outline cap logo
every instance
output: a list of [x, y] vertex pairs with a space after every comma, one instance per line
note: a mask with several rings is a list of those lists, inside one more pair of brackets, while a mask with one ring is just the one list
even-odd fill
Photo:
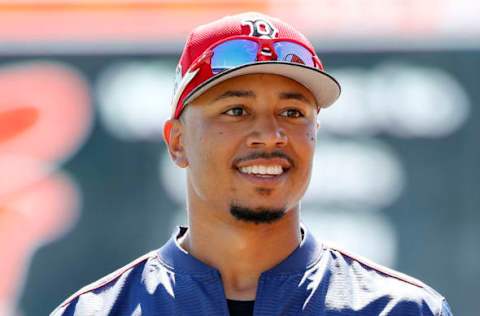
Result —
[[[176, 77], [178, 78], [178, 79], [175, 84], [173, 97], [172, 104], [172, 115], [174, 115], [177, 105], [181, 96], [183, 92], [187, 86], [195, 77], [199, 71], [200, 69], [199, 68], [192, 70], [188, 70], [183, 77]], [[179, 71], [177, 67], [177, 76], [179, 72], [181, 76], [181, 65]]]
[[182, 80], [182, 68], [180, 62], [177, 66], [175, 76], [175, 80], [173, 94], [174, 96], [178, 90], [178, 88]]
[[248, 20], [242, 20], [242, 25], [246, 25], [250, 27], [250, 32], [249, 36], [254, 36], [254, 37], [274, 39], [278, 36], [278, 31], [268, 20], [262, 19], [252, 19]]

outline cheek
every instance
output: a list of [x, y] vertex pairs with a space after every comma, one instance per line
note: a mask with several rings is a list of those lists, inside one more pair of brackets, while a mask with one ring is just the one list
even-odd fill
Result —
[[309, 125], [307, 126], [302, 126], [301, 128], [293, 129], [289, 131], [291, 145], [296, 148], [297, 151], [302, 152], [302, 156], [307, 152], [313, 152], [315, 148], [316, 144], [316, 132], [315, 128]]
[[227, 130], [211, 125], [209, 126], [197, 126], [188, 134], [187, 159], [189, 160], [190, 172], [192, 175], [192, 181], [195, 181], [199, 187], [206, 188], [210, 186], [218, 187], [219, 183], [225, 184], [228, 179], [227, 174], [231, 169], [231, 163], [234, 153], [232, 149], [235, 145]]
[[312, 143], [315, 145], [316, 144], [317, 136], [317, 130], [315, 125], [310, 125], [305, 134], [306, 138]]
[[[217, 185], [224, 179], [217, 177], [223, 173], [216, 166], [220, 165], [221, 155], [213, 149], [212, 143], [208, 141], [208, 137], [202, 136], [197, 136], [198, 143], [192, 146], [190, 146], [188, 156], [189, 161], [188, 174], [188, 182], [193, 194], [203, 200], [212, 200], [217, 186]], [[219, 184], [223, 187], [223, 183]]]
[[[299, 178], [305, 180], [309, 179], [312, 167], [314, 153], [315, 151], [316, 141], [315, 128], [306, 128], [301, 130], [295, 131], [290, 139], [292, 147], [297, 155], [297, 159], [299, 164]], [[304, 182], [299, 180], [299, 183]]]

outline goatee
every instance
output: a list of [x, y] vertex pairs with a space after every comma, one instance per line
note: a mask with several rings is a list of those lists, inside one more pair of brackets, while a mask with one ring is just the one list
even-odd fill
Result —
[[230, 212], [232, 216], [239, 220], [256, 224], [260, 224], [265, 223], [269, 224], [279, 220], [285, 215], [285, 209], [281, 208], [280, 209], [259, 207], [254, 209], [240, 206], [235, 204], [231, 204], [230, 208]]

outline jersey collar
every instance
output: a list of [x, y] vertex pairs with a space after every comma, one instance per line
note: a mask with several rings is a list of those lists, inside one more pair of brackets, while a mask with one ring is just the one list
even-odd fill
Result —
[[[177, 273], [196, 274], [209, 274], [213, 273], [218, 274], [218, 270], [202, 262], [182, 249], [178, 243], [177, 238], [183, 235], [187, 231], [188, 227], [178, 226], [166, 244], [159, 249], [158, 255], [162, 263]], [[304, 225], [300, 225], [303, 233], [303, 239], [300, 245], [288, 256], [277, 265], [271, 269], [266, 271], [262, 274], [270, 276], [278, 274], [292, 274], [299, 273], [306, 270], [320, 260], [322, 253], [323, 246], [318, 243], [312, 234], [308, 231]]]

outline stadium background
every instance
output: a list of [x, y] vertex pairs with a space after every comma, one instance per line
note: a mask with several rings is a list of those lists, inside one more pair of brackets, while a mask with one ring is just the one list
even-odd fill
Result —
[[191, 27], [228, 14], [252, 9], [276, 16], [300, 28], [312, 41], [327, 70], [339, 78], [344, 90], [338, 104], [320, 114], [321, 128], [311, 186], [302, 203], [303, 220], [320, 239], [331, 240], [376, 261], [419, 278], [446, 296], [456, 315], [477, 315], [480, 273], [480, 193], [480, 125], [478, 77], [480, 66], [480, 27], [477, 16], [480, 6], [476, 1], [431, 0], [417, 1], [343, 0], [239, 1], [126, 1], [8, 1], [0, 0], [0, 315], [46, 315], [69, 294], [152, 249], [158, 248], [171, 234], [175, 226], [184, 222], [184, 173], [169, 161], [161, 135], [163, 121], [168, 117], [175, 65], [187, 34]]

